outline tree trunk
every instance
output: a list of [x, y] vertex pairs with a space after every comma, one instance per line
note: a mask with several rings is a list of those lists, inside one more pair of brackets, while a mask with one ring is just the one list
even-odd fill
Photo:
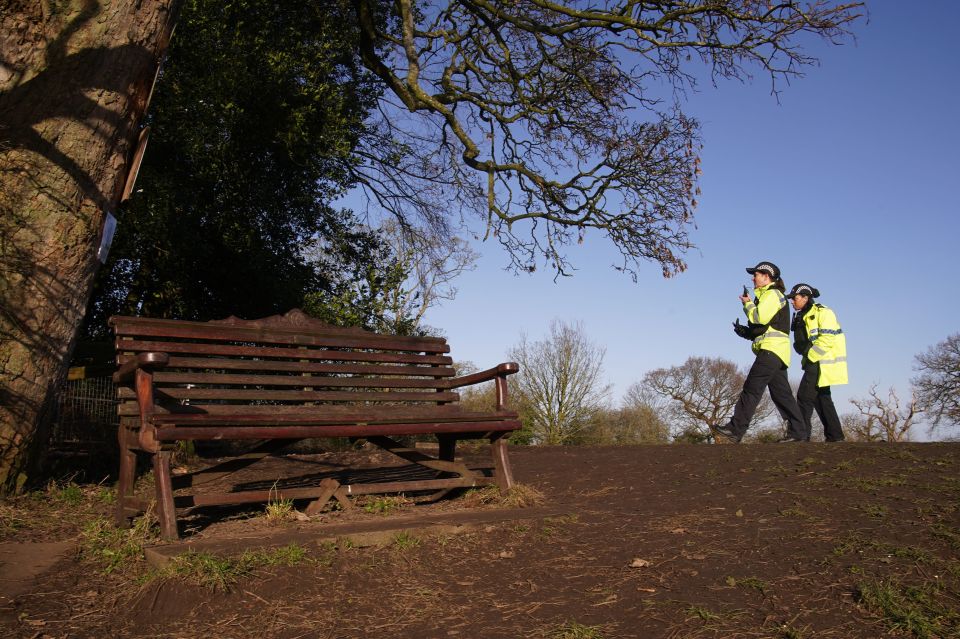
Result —
[[178, 0], [73, 0], [55, 3], [44, 0], [0, 0], [0, 492], [9, 493], [21, 489], [44, 448], [55, 392], [62, 383], [97, 268], [97, 250], [106, 213], [117, 209], [159, 61], [171, 33]]

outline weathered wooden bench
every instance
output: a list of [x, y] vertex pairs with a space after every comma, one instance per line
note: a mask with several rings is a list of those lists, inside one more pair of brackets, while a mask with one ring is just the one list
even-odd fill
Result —
[[[349, 496], [382, 493], [441, 491], [496, 484], [503, 492], [512, 485], [505, 437], [520, 427], [517, 414], [507, 409], [507, 376], [518, 371], [517, 363], [505, 363], [485, 371], [456, 378], [446, 339], [375, 334], [361, 329], [332, 327], [295, 309], [285, 315], [247, 321], [232, 317], [221, 321], [196, 322], [116, 316], [109, 321], [115, 332], [118, 372], [120, 468], [116, 519], [120, 526], [144, 511], [148, 503], [133, 496], [137, 450], [151, 455], [155, 478], [156, 510], [164, 539], [178, 539], [176, 508], [271, 501], [275, 499], [311, 500], [306, 512], [316, 512], [333, 497], [349, 508]], [[319, 485], [206, 494], [184, 490], [193, 486], [190, 477], [171, 476], [171, 455], [177, 442], [209, 440], [264, 440], [255, 452], [263, 456], [293, 440], [317, 437], [347, 437], [364, 439], [428, 471], [428, 478], [345, 485], [327, 477]], [[493, 473], [473, 470], [455, 459], [456, 442], [462, 439], [488, 439], [491, 444]], [[460, 407], [455, 389], [494, 379], [497, 408], [492, 412], [472, 412]], [[394, 437], [435, 434], [439, 443], [437, 457], [401, 444]]]

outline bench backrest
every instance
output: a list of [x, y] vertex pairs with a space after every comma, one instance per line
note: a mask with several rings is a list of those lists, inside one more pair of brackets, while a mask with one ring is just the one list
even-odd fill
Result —
[[[165, 352], [170, 356], [168, 365], [154, 373], [154, 400], [160, 412], [184, 412], [229, 413], [242, 404], [245, 412], [290, 412], [314, 405], [375, 406], [398, 403], [426, 406], [456, 402], [460, 397], [446, 383], [455, 374], [445, 338], [415, 337], [376, 334], [357, 328], [332, 327], [295, 309], [284, 315], [255, 320], [228, 319], [208, 322], [198, 322], [115, 316], [109, 320], [116, 334], [117, 363], [121, 365], [143, 352]], [[128, 387], [119, 387], [120, 416], [138, 415], [135, 391]]]

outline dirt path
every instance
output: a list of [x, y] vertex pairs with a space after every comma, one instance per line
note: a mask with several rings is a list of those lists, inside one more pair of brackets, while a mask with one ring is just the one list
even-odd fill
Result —
[[[89, 564], [63, 559], [33, 591], [24, 592], [2, 609], [4, 628], [17, 637], [329, 637], [596, 637], [705, 637], [864, 638], [909, 636], [960, 637], [960, 445], [793, 444], [789, 445], [681, 446], [614, 448], [517, 448], [512, 453], [518, 480], [541, 489], [555, 515], [531, 520], [494, 522], [466, 534], [411, 537], [377, 549], [311, 545], [321, 527], [287, 530], [285, 534], [309, 547], [308, 559], [294, 566], [258, 569], [223, 592], [189, 584], [180, 579], [155, 580], [140, 588], [119, 577], [93, 574]], [[228, 537], [240, 522], [207, 525], [201, 538]], [[892, 601], [928, 625], [912, 626], [883, 601]]]

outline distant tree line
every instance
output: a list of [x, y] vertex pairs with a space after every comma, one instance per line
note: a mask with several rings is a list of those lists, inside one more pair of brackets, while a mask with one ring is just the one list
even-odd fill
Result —
[[[511, 405], [519, 412], [523, 428], [511, 438], [512, 443], [542, 445], [708, 443], [717, 442], [714, 429], [730, 420], [747, 372], [724, 358], [690, 357], [680, 365], [652, 370], [631, 386], [617, 405], [610, 397], [611, 386], [603, 378], [604, 348], [590, 341], [583, 324], [553, 320], [544, 338], [534, 341], [524, 334], [507, 356], [520, 364], [520, 373], [510, 379]], [[885, 395], [873, 385], [866, 396], [851, 399], [854, 410], [841, 416], [847, 440], [897, 442], [910, 440], [922, 414], [928, 415], [931, 435], [937, 428], [960, 425], [960, 334], [949, 337], [916, 358], [916, 372], [909, 400], [904, 402], [892, 387]], [[784, 425], [770, 398], [764, 396], [751, 424], [749, 436], [752, 441], [775, 441], [781, 436]], [[469, 409], [492, 410], [493, 398], [489, 387], [466, 391], [462, 401]], [[469, 362], [457, 365], [466, 373], [475, 369]], [[822, 429], [813, 427], [813, 439], [822, 439]]]

